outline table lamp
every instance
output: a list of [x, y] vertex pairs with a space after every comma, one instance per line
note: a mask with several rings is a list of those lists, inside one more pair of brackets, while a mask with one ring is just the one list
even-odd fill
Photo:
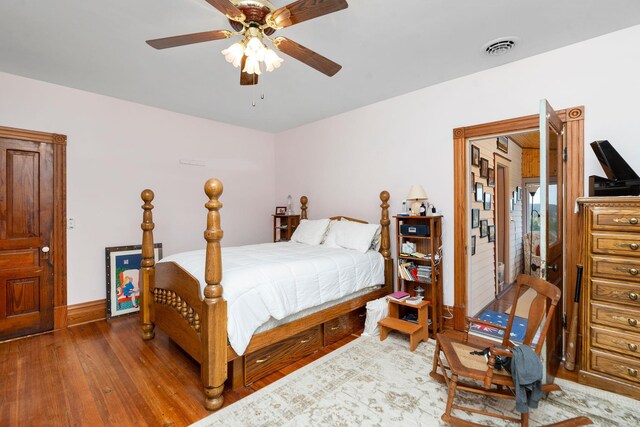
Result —
[[427, 196], [422, 186], [417, 184], [411, 186], [407, 199], [408, 201], [412, 202], [411, 207], [411, 215], [420, 215], [420, 200], [426, 200]]

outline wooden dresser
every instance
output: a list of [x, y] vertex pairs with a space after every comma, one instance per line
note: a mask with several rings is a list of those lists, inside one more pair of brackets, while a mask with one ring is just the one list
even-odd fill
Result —
[[579, 382], [640, 399], [640, 197], [591, 197], [578, 199], [583, 215], [584, 247], [584, 277], [581, 309], [583, 346]]

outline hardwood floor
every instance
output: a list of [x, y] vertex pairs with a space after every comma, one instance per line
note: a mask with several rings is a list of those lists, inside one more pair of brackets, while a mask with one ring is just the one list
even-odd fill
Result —
[[[198, 364], [158, 330], [155, 339], [146, 342], [142, 340], [137, 315], [85, 324], [46, 334], [0, 343], [0, 426], [186, 426], [210, 414], [202, 405], [203, 396]], [[240, 390], [225, 392], [225, 407], [357, 338], [352, 335]]]

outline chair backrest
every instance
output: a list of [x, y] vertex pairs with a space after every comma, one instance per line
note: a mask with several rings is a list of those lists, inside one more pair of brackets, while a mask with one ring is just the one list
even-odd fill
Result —
[[561, 296], [561, 290], [553, 284], [542, 279], [522, 274], [517, 277], [514, 300], [511, 310], [509, 319], [503, 342], [504, 346], [510, 347], [511, 343], [509, 339], [522, 286], [527, 286], [536, 291], [536, 295], [531, 303], [527, 319], [527, 325], [523, 343], [530, 347], [543, 320], [544, 324], [540, 332], [540, 337], [534, 350], [539, 355], [540, 355], [547, 332], [551, 324], [551, 320]]

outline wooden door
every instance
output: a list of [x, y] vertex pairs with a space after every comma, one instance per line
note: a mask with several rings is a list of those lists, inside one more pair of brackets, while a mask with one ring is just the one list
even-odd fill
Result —
[[51, 255], [50, 251], [54, 222], [54, 149], [52, 144], [0, 137], [0, 340], [41, 332], [53, 329], [54, 321], [53, 301], [54, 297], [53, 266], [50, 261]]
[[[543, 99], [540, 103], [540, 237], [541, 277], [546, 280], [556, 285], [559, 289], [564, 291], [563, 282], [563, 176], [563, 144], [564, 124], [547, 101]], [[563, 357], [563, 336], [562, 319], [563, 297], [558, 304], [558, 310], [552, 321], [545, 344], [547, 348], [546, 354], [547, 360], [547, 383], [553, 382]]]

